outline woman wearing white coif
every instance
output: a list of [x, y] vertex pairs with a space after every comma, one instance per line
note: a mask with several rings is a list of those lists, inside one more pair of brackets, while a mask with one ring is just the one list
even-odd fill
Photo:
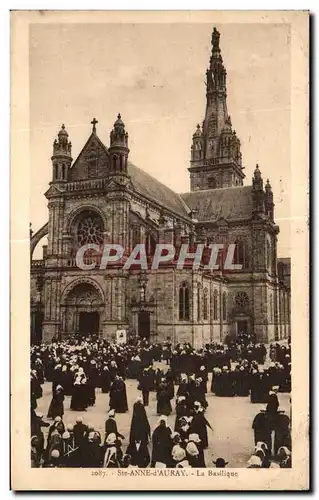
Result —
[[105, 453], [103, 463], [103, 467], [106, 468], [119, 468], [120, 466], [120, 461], [118, 460], [116, 443], [117, 439], [116, 435], [113, 433], [107, 437], [105, 444]]
[[172, 455], [173, 463], [172, 467], [175, 468], [186, 468], [191, 466], [186, 458], [186, 451], [178, 444], [177, 444], [173, 447], [172, 451]]

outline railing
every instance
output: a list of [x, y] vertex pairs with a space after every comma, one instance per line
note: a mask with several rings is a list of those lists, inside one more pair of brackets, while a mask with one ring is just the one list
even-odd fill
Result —
[[45, 261], [43, 260], [38, 259], [36, 260], [32, 260], [31, 263], [31, 268], [34, 269], [43, 268], [45, 264]]
[[79, 191], [97, 189], [101, 189], [105, 188], [106, 184], [106, 179], [91, 179], [91, 180], [68, 182], [66, 185], [66, 191]]

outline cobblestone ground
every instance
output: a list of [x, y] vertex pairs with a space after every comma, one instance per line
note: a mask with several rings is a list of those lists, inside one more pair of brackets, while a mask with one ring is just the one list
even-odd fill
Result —
[[[207, 400], [209, 405], [205, 415], [214, 430], [208, 429], [209, 448], [205, 450], [206, 466], [211, 468], [213, 460], [220, 456], [225, 458], [229, 463], [228, 467], [246, 467], [247, 461], [251, 455], [254, 447], [252, 424], [253, 418], [263, 405], [250, 403], [250, 397], [217, 397], [208, 391]], [[78, 412], [70, 411], [70, 397], [66, 396], [64, 404], [65, 413], [63, 419], [65, 423], [75, 423], [76, 416], [81, 413], [84, 423], [91, 423], [95, 429], [100, 431], [104, 439], [104, 424], [109, 406], [109, 394], [101, 394], [101, 389], [96, 389], [96, 406], [88, 408], [86, 412]], [[128, 443], [129, 432], [132, 413], [132, 408], [137, 396], [141, 393], [137, 389], [137, 380], [126, 380], [129, 411], [125, 414], [117, 414], [116, 418], [119, 430], [126, 438], [122, 443], [122, 448], [125, 453]], [[38, 402], [37, 412], [41, 412], [46, 416], [51, 399], [51, 383], [46, 382], [43, 386], [43, 396]], [[150, 404], [146, 409], [152, 431], [156, 426], [158, 419], [156, 412], [156, 393], [150, 392]], [[289, 394], [278, 393], [280, 406], [289, 416]], [[169, 425], [173, 428], [175, 421], [175, 415], [174, 402], [172, 402], [173, 412], [168, 418]], [[163, 367], [163, 364], [156, 363], [157, 366]], [[210, 388], [210, 379], [207, 387]]]

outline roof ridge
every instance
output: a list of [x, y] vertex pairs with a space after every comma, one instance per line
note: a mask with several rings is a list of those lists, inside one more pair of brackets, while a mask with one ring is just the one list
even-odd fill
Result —
[[190, 195], [203, 193], [220, 191], [227, 190], [239, 189], [248, 188], [252, 188], [252, 186], [250, 185], [247, 185], [243, 186], [231, 186], [220, 188], [200, 189], [195, 191], [191, 191], [182, 193], [180, 193], [180, 196]]

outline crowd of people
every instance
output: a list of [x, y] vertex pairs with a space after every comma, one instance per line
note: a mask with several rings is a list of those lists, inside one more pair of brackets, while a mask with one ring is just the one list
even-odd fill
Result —
[[[208, 344], [197, 350], [188, 343], [173, 346], [169, 343], [151, 345], [146, 341], [136, 340], [128, 344], [118, 345], [93, 336], [85, 339], [71, 338], [62, 341], [55, 339], [50, 343], [31, 346], [31, 459], [33, 467], [186, 467], [227, 466], [227, 461], [222, 456], [206, 465], [204, 451], [208, 446], [208, 429], [213, 430], [205, 414], [208, 406], [207, 394], [211, 391], [216, 397], [249, 396], [252, 403], [263, 403], [267, 405], [256, 416], [252, 424], [256, 448], [247, 467], [267, 467], [277, 464], [281, 467], [291, 467], [290, 418], [279, 409], [277, 391], [290, 392], [290, 341], [287, 346], [271, 345], [269, 353], [271, 361], [264, 369], [267, 353], [266, 345], [254, 343], [254, 339], [245, 337], [223, 344]], [[103, 434], [87, 422], [81, 413], [95, 405], [97, 390], [108, 395], [109, 403]], [[46, 417], [37, 413], [38, 401], [43, 395], [42, 385], [46, 382], [52, 383], [52, 397]], [[150, 392], [155, 392], [158, 424], [152, 432], [147, 414]], [[116, 414], [132, 412], [128, 439], [118, 431]], [[137, 379], [138, 396], [132, 408], [127, 407], [126, 379]], [[65, 396], [71, 396], [69, 409], [78, 413], [74, 424], [65, 424], [63, 420], [66, 400]], [[167, 417], [170, 413], [175, 413], [175, 424], [171, 428], [168, 424]], [[154, 362], [161, 362], [161, 368], [154, 368]], [[129, 443], [124, 451], [122, 443], [125, 440]]]

